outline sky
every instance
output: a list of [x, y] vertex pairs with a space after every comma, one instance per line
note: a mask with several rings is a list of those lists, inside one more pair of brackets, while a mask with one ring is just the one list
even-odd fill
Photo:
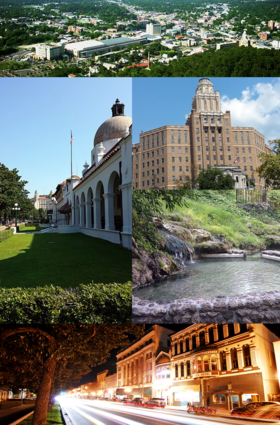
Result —
[[26, 188], [30, 193], [29, 197], [33, 197], [36, 189], [40, 195], [49, 194], [51, 190], [55, 191], [57, 185], [69, 177], [71, 173], [70, 162], [70, 131], [73, 131], [73, 172], [81, 176], [85, 161], [90, 162], [94, 136], [99, 126], [107, 119], [111, 117], [111, 108], [117, 97], [125, 106], [125, 115], [132, 117], [132, 82], [130, 78], [10, 78], [1, 78], [0, 83], [1, 102], [0, 111], [0, 162], [10, 169], [17, 168], [22, 179], [28, 181]]
[[[227, 110], [231, 111], [232, 126], [253, 127], [265, 136], [266, 141], [280, 138], [280, 78], [209, 78], [214, 87], [214, 91], [219, 90], [221, 98], [221, 108], [223, 112]], [[194, 97], [199, 78], [133, 78], [133, 143], [139, 142], [139, 134], [143, 131], [147, 131], [165, 125], [184, 125], [187, 117], [191, 111], [192, 99]]]

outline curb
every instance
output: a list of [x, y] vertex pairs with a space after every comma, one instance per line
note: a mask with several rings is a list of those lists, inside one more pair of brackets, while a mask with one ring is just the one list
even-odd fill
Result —
[[34, 413], [34, 410], [32, 411], [26, 415], [15, 421], [10, 424], [11, 425], [15, 425], [20, 423], [28, 417]]
[[63, 421], [65, 425], [73, 425], [73, 422], [72, 421], [68, 415], [68, 412], [67, 414], [65, 410], [60, 404], [61, 413]]

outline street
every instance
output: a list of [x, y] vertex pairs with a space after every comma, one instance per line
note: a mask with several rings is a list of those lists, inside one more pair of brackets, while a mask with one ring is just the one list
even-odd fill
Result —
[[122, 425], [157, 425], [164, 424], [168, 425], [183, 424], [191, 425], [222, 424], [233, 424], [242, 425], [266, 423], [277, 423], [277, 421], [263, 420], [243, 420], [232, 418], [227, 418], [216, 416], [194, 416], [182, 411], [175, 411], [167, 408], [160, 410], [152, 410], [140, 407], [124, 406], [118, 403], [102, 401], [79, 400], [63, 398], [59, 402], [70, 420], [66, 425], [88, 425], [92, 424], [99, 425], [111, 425], [115, 424]]

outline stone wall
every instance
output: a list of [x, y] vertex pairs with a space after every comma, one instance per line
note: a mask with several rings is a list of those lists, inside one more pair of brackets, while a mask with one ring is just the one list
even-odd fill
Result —
[[230, 296], [222, 296], [211, 298], [202, 298], [195, 300], [183, 299], [171, 301], [152, 302], [133, 297], [133, 309], [132, 313], [133, 319], [133, 323], [155, 323], [159, 324], [186, 323], [280, 323], [280, 290], [260, 293], [251, 293], [242, 295]]

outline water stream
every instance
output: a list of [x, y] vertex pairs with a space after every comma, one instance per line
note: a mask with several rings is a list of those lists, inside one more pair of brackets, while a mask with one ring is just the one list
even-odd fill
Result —
[[243, 294], [251, 292], [264, 292], [272, 290], [280, 290], [280, 262], [270, 260], [262, 259], [259, 253], [243, 259], [230, 259], [226, 258], [222, 259], [195, 259], [187, 262], [185, 270], [162, 281], [153, 283], [149, 286], [134, 288], [134, 295], [142, 299], [154, 301], [173, 300], [175, 299], [188, 298], [196, 299], [202, 297], [209, 297], [229, 295]]

